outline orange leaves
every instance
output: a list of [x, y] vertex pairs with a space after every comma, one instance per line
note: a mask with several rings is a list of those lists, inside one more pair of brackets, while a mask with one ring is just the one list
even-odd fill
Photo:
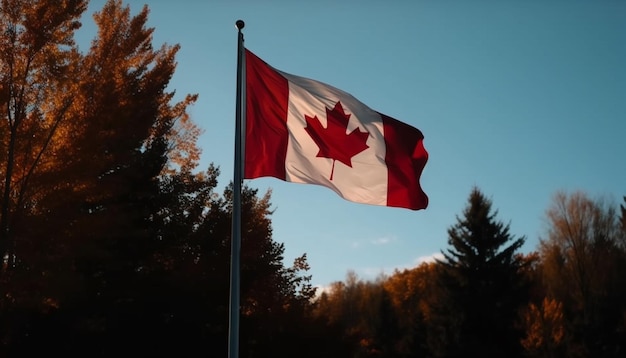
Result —
[[[73, 40], [82, 13], [87, 7], [85, 0], [0, 0], [0, 25], [8, 31], [0, 32], [0, 115], [8, 120], [0, 121], [0, 192], [2, 212], [0, 216], [0, 232], [19, 233], [19, 228], [7, 228], [13, 216], [50, 211], [52, 207], [63, 206], [61, 202], [105, 200], [128, 186], [119, 184], [126, 180], [134, 180], [133, 165], [146, 163], [145, 157], [151, 158], [150, 169], [136, 169], [143, 173], [164, 174], [163, 168], [189, 171], [195, 167], [201, 153], [195, 143], [201, 131], [188, 117], [187, 109], [198, 97], [191, 94], [178, 103], [171, 103], [174, 92], [165, 92], [176, 67], [175, 58], [179, 45], [163, 46], [154, 51], [152, 44], [153, 29], [147, 27], [148, 8], [144, 7], [137, 16], [131, 16], [129, 7], [118, 0], [110, 0], [94, 17], [100, 30], [88, 53], [80, 53]], [[0, 256], [5, 248], [0, 236]]]
[[526, 337], [521, 340], [521, 344], [527, 351], [534, 352], [551, 352], [562, 343], [564, 334], [563, 309], [561, 303], [554, 299], [545, 297], [540, 306], [530, 303], [523, 316], [523, 320], [526, 331]]

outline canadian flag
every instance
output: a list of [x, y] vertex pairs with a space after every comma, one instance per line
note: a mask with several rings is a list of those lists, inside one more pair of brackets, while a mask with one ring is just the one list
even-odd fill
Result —
[[270, 66], [247, 49], [245, 55], [246, 83], [246, 113], [244, 178], [250, 179], [269, 176], [290, 182], [322, 185], [331, 189], [346, 200], [367, 204], [407, 208], [415, 210], [427, 208], [428, 198], [421, 188], [419, 179], [429, 156], [423, 145], [423, 134], [418, 129], [371, 109], [346, 92], [317, 81], [284, 73]]

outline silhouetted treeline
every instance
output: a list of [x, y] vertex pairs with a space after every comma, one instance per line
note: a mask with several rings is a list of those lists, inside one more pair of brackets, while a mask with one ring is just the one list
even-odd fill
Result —
[[615, 206], [599, 199], [593, 200], [581, 192], [556, 194], [547, 213], [549, 227], [536, 252], [523, 255], [517, 251], [525, 239], [512, 237], [507, 226], [497, 220], [489, 202], [477, 188], [470, 195], [468, 206], [448, 232], [450, 248], [442, 251], [444, 259], [378, 278], [375, 282], [361, 280], [351, 272], [345, 282], [335, 282], [316, 302], [315, 315], [340, 328], [343, 340], [352, 346], [350, 357], [626, 357], [626, 207], [621, 205], [619, 215]]
[[[213, 166], [199, 171], [196, 141], [200, 131], [186, 113], [198, 96], [190, 94], [177, 103], [167, 86], [175, 70], [177, 45], [152, 48], [152, 29], [146, 27], [148, 7], [133, 16], [120, 0], [111, 0], [93, 17], [100, 31], [88, 50], [81, 53], [72, 39], [88, 2], [81, 0], [0, 0], [0, 271], [0, 357], [59, 355], [74, 357], [183, 357], [192, 356], [227, 357], [232, 187], [216, 193], [219, 170]], [[284, 246], [272, 240], [270, 192], [260, 196], [254, 188], [243, 188], [240, 357], [519, 357], [617, 357], [626, 355], [626, 210], [579, 194], [558, 193], [548, 211], [549, 229], [537, 252], [524, 255], [518, 252], [525, 238], [517, 238], [497, 218], [490, 201], [476, 188], [470, 193], [468, 205], [448, 231], [450, 247], [442, 251], [444, 259], [372, 281], [363, 281], [353, 274], [316, 297], [305, 253], [287, 266], [283, 261]]]

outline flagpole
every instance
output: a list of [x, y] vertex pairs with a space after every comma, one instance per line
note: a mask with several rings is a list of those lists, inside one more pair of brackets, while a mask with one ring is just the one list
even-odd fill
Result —
[[239, 354], [239, 331], [240, 309], [240, 262], [241, 240], [241, 197], [243, 173], [242, 154], [243, 142], [242, 127], [242, 113], [245, 112], [244, 94], [243, 90], [244, 82], [243, 78], [244, 76], [245, 59], [244, 54], [244, 42], [242, 30], [246, 24], [241, 20], [237, 20], [236, 25], [238, 32], [237, 71], [236, 108], [234, 165], [233, 196], [231, 243], [230, 299], [229, 338], [228, 358], [238, 358]]

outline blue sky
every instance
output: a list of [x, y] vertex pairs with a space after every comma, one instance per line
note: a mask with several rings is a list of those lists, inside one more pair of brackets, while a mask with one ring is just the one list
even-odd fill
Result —
[[[199, 93], [199, 101], [189, 110], [194, 121], [205, 131], [198, 143], [202, 150], [201, 169], [213, 162], [222, 169], [220, 189], [232, 179], [236, 74], [237, 19], [245, 20], [245, 46], [278, 70], [321, 81], [347, 91], [372, 108], [419, 128], [425, 134], [424, 144], [430, 156], [420, 182], [431, 200], [428, 209], [417, 211], [349, 203], [324, 187], [288, 183], [269, 178], [245, 181], [262, 193], [272, 189], [274, 241], [285, 243], [285, 263], [288, 267], [296, 256], [307, 253], [315, 286], [344, 280], [349, 269], [365, 280], [415, 265], [420, 261], [447, 248], [447, 231], [465, 207], [473, 185], [491, 199], [501, 221], [509, 223], [512, 235], [527, 237], [523, 252], [535, 250], [546, 229], [545, 213], [556, 190], [583, 190], [593, 197], [605, 197], [619, 204], [626, 193], [625, 137], [626, 133], [626, 2], [622, 1], [289, 1], [125, 0], [135, 15], [146, 2], [151, 10], [148, 25], [155, 28], [154, 45], [180, 43], [177, 71], [169, 86], [182, 98], [186, 93]], [[95, 33], [91, 13], [102, 8], [105, 0], [92, 0], [77, 39], [85, 52]]]

